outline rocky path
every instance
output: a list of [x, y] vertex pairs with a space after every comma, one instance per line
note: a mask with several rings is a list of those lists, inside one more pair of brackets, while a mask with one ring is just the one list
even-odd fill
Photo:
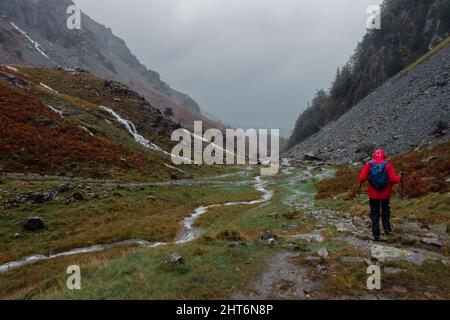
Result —
[[[259, 278], [244, 292], [235, 293], [234, 298], [243, 299], [387, 299], [396, 298], [396, 292], [402, 294], [408, 289], [396, 287], [388, 293], [367, 291], [355, 296], [340, 296], [328, 291], [325, 281], [332, 276], [339, 277], [341, 270], [354, 267], [365, 273], [369, 265], [377, 265], [381, 267], [383, 275], [405, 273], [406, 269], [388, 266], [392, 262], [400, 262], [419, 267], [427, 260], [439, 261], [446, 265], [450, 262], [448, 256], [444, 255], [440, 249], [450, 242], [446, 224], [426, 226], [413, 221], [394, 222], [395, 234], [388, 237], [383, 237], [379, 243], [371, 240], [370, 222], [368, 217], [353, 216], [348, 213], [314, 205], [309, 199], [301, 201], [301, 196], [296, 198], [292, 196], [287, 198], [297, 211], [303, 212], [304, 218], [313, 223], [313, 231], [306, 233], [293, 233], [289, 232], [279, 235], [282, 243], [278, 251], [267, 260], [267, 268]], [[311, 175], [307, 172], [288, 178], [292, 181], [305, 180]], [[335, 254], [337, 243], [340, 248], [339, 253]], [[427, 291], [424, 298], [431, 296]], [[365, 282], [359, 285], [365, 287]]]
[[[308, 233], [300, 234], [292, 234], [285, 237], [287, 242], [279, 252], [267, 260], [267, 269], [249, 289], [246, 293], [236, 293], [234, 298], [241, 299], [293, 299], [297, 300], [308, 299], [346, 299], [350, 298], [365, 299], [383, 299], [392, 298], [392, 295], [385, 296], [381, 293], [368, 293], [362, 296], [352, 297], [332, 296], [322, 282], [328, 277], [347, 267], [358, 266], [365, 271], [369, 265], [378, 265], [382, 267], [386, 263], [394, 261], [404, 261], [420, 267], [426, 260], [438, 260], [448, 265], [450, 260], [436, 249], [449, 241], [448, 237], [442, 226], [433, 226], [434, 233], [412, 222], [408, 222], [398, 226], [398, 231], [401, 235], [391, 239], [387, 238], [381, 242], [370, 241], [369, 219], [351, 217], [348, 213], [337, 212], [327, 208], [315, 208], [312, 212], [313, 217], [321, 228]], [[334, 252], [326, 245], [333, 242], [342, 242], [350, 254], [333, 259], [333, 269], [327, 268], [327, 261]], [[298, 245], [298, 240], [314, 244], [318, 249], [305, 254], [302, 247]], [[401, 268], [385, 267], [382, 271], [387, 274], [392, 274], [407, 271]], [[327, 227], [334, 228], [339, 235], [326, 239], [325, 231]], [[299, 258], [306, 262], [300, 265], [296, 262]], [[401, 291], [407, 289], [395, 288]], [[357, 255], [351, 254], [358, 251]], [[412, 239], [418, 239], [414, 241], [408, 241]]]

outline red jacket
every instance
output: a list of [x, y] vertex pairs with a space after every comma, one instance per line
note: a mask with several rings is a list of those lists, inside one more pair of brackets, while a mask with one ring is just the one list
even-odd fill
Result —
[[[385, 200], [391, 197], [392, 190], [392, 186], [401, 182], [402, 176], [396, 174], [394, 169], [392, 165], [388, 162], [386, 166], [386, 171], [388, 178], [388, 185], [385, 189], [381, 190], [376, 189], [368, 182], [368, 191], [370, 199], [381, 200]], [[364, 165], [361, 171], [359, 179], [362, 184], [367, 181], [370, 175], [370, 161]], [[376, 164], [380, 164], [387, 160], [386, 159], [385, 153], [381, 150], [376, 150], [373, 156], [373, 162]]]

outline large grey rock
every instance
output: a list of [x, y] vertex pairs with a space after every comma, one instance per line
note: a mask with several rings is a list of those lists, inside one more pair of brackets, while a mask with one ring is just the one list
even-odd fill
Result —
[[314, 154], [315, 153], [309, 152], [305, 154], [304, 155], [303, 159], [307, 161], [320, 161], [321, 159]]
[[422, 238], [421, 241], [422, 243], [433, 246], [441, 248], [439, 247], [442, 247], [444, 245], [442, 241], [437, 238]]
[[370, 253], [371, 257], [383, 263], [395, 260], [402, 260], [410, 262], [418, 265], [422, 264], [425, 259], [421, 254], [417, 253], [404, 249], [393, 247], [375, 244], [370, 247]]
[[177, 253], [173, 253], [169, 255], [165, 258], [165, 259], [164, 263], [170, 265], [180, 265], [184, 264], [184, 258], [181, 254]]
[[310, 242], [318, 242], [320, 243], [324, 241], [324, 236], [323, 238], [322, 230], [316, 230], [314, 231], [306, 234], [302, 234], [290, 235], [289, 238], [301, 240], [304, 240]]
[[264, 231], [258, 235], [258, 240], [264, 242], [268, 241], [269, 239], [273, 239], [278, 240], [278, 236], [275, 234], [269, 231]]
[[24, 222], [23, 227], [28, 231], [32, 231], [39, 230], [44, 228], [44, 223], [41, 217], [30, 217]]

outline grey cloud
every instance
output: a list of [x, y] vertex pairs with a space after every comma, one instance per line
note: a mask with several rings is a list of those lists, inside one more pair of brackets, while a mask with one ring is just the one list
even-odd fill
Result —
[[112, 28], [115, 34], [123, 38], [141, 61], [150, 68], [159, 72], [164, 80], [177, 89], [188, 93], [201, 105], [202, 109], [229, 123], [258, 127], [291, 129], [296, 118], [318, 88], [328, 87], [337, 67], [345, 63], [365, 31], [366, 9], [370, 4], [379, 4], [381, 0], [183, 0], [75, 0], [83, 11], [98, 21]]

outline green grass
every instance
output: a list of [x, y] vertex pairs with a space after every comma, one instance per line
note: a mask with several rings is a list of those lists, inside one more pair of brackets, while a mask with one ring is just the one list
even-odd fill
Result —
[[[92, 189], [100, 198], [87, 201], [66, 204], [62, 201], [54, 201], [39, 205], [23, 204], [16, 208], [4, 210], [3, 216], [0, 220], [0, 263], [18, 259], [31, 254], [46, 254], [64, 251], [76, 247], [82, 247], [100, 243], [109, 243], [129, 239], [140, 239], [154, 242], [171, 241], [179, 231], [179, 222], [186, 216], [192, 213], [197, 206], [218, 203], [225, 201], [244, 201], [257, 199], [260, 195], [250, 186], [246, 185], [235, 187], [232, 191], [228, 185], [180, 186], [157, 186], [129, 187], [124, 183], [124, 187], [116, 186], [106, 187], [111, 191], [105, 191], [104, 186], [91, 185]], [[52, 190], [52, 185], [49, 181], [43, 185], [21, 183], [13, 181], [8, 181], [0, 187], [0, 194], [7, 190], [18, 188], [17, 194], [27, 190]], [[46, 225], [45, 229], [35, 232], [25, 232], [20, 224], [29, 216], [38, 216], [42, 217]], [[66, 193], [61, 197], [70, 197], [75, 190]], [[146, 198], [150, 195], [156, 196], [157, 200], [153, 201]], [[20, 238], [14, 239], [14, 233], [21, 233]], [[14, 198], [13, 194], [8, 198]]]
[[[262, 256], [264, 248], [255, 244], [232, 248], [227, 247], [226, 243], [218, 241], [205, 244], [199, 242], [194, 244], [151, 250], [139, 250], [125, 257], [109, 261], [91, 264], [82, 269], [82, 291], [70, 291], [65, 287], [66, 275], [61, 271], [48, 286], [44, 292], [35, 294], [31, 298], [40, 299], [220, 299], [225, 298], [250, 281], [248, 274], [254, 270]], [[185, 264], [168, 270], [162, 266], [165, 256], [174, 251], [181, 253], [185, 259]], [[31, 296], [25, 293], [17, 298], [26, 298]]]
[[[133, 248], [108, 250], [107, 252], [56, 259], [21, 268], [0, 276], [0, 297], [12, 298], [115, 299], [199, 299], [230, 298], [232, 293], [247, 288], [251, 280], [258, 276], [264, 266], [261, 261], [278, 250], [261, 245], [256, 242], [257, 235], [261, 230], [268, 229], [286, 232], [288, 224], [297, 223], [300, 229], [303, 221], [300, 214], [293, 219], [283, 216], [293, 210], [284, 200], [300, 191], [315, 191], [312, 183], [302, 183], [297, 185], [287, 184], [274, 184], [267, 187], [275, 192], [273, 200], [266, 204], [223, 207], [208, 211], [199, 221], [198, 225], [204, 227], [205, 235], [197, 241], [183, 245], [171, 245], [155, 249], [145, 249]], [[122, 190], [120, 199], [104, 199], [92, 204], [79, 204], [75, 209], [62, 208], [58, 211], [58, 205], [50, 204], [43, 211], [53, 208], [50, 212], [41, 212], [49, 226], [45, 231], [34, 234], [35, 240], [30, 243], [29, 238], [19, 240], [15, 245], [18, 250], [10, 250], [5, 246], [8, 257], [21, 256], [26, 252], [38, 250], [48, 251], [58, 249], [58, 243], [69, 239], [72, 246], [84, 245], [79, 237], [85, 235], [93, 243], [87, 227], [81, 223], [82, 219], [102, 221], [91, 228], [111, 240], [114, 233], [117, 241], [123, 238], [139, 238], [153, 241], [170, 240], [175, 234], [160, 229], [169, 221], [175, 223], [178, 231], [180, 219], [197, 206], [230, 201], [244, 201], [258, 199], [261, 195], [248, 185], [226, 185], [220, 186], [208, 185], [194, 188], [169, 186], [162, 188], [147, 187], [143, 190]], [[169, 209], [162, 213], [157, 224], [146, 222], [153, 213], [139, 209], [148, 193], [156, 196], [162, 204], [184, 206], [178, 215]], [[82, 265], [83, 290], [76, 292], [67, 290], [65, 284], [67, 277], [65, 270], [70, 263]], [[160, 266], [165, 256], [174, 251], [180, 252], [186, 259], [185, 265], [169, 272]], [[246, 245], [229, 248], [229, 242], [217, 238], [218, 233], [235, 229]], [[115, 230], [124, 230], [128, 220], [132, 220], [134, 228], [118, 237]], [[69, 233], [63, 225], [70, 222], [77, 227], [80, 235]], [[3, 225], [9, 236], [15, 231], [12, 225]], [[268, 216], [274, 211], [280, 214], [276, 219]], [[237, 179], [249, 180], [253, 175]], [[312, 193], [307, 200], [314, 199]], [[11, 245], [12, 240], [4, 238]]]

